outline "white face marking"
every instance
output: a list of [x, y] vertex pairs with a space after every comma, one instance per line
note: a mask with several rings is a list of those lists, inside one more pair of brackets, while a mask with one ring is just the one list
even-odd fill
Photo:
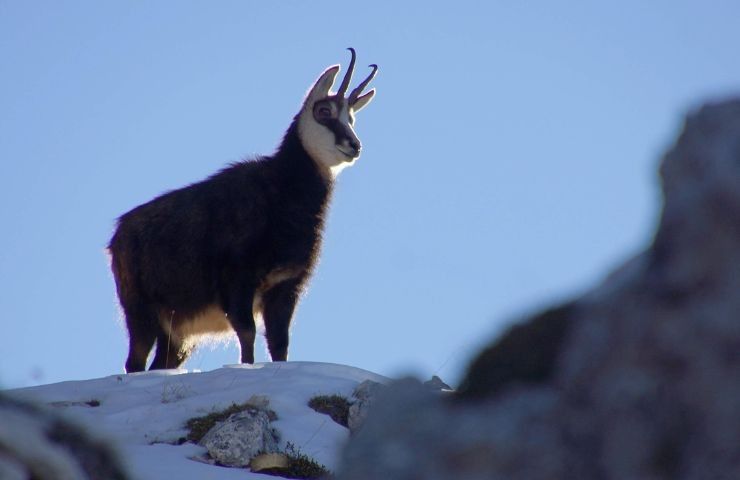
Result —
[[[305, 149], [321, 168], [322, 173], [329, 178], [335, 178], [339, 172], [348, 166], [353, 165], [359, 156], [353, 158], [346, 155], [352, 151], [348, 139], [342, 139], [341, 145], [337, 145], [335, 135], [330, 129], [316, 121], [313, 114], [313, 109], [315, 102], [307, 102], [304, 106], [299, 117], [298, 130], [299, 136]], [[354, 131], [350, 118], [349, 109], [345, 103], [338, 113], [337, 118], [350, 134], [359, 142]]]

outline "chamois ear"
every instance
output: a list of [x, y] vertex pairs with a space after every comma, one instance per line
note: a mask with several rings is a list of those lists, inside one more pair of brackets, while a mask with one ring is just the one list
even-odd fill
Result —
[[339, 65], [335, 65], [326, 69], [317, 80], [309, 92], [306, 103], [310, 104], [317, 100], [327, 97], [332, 86], [339, 71], [340, 67]]
[[370, 103], [376, 92], [375, 88], [367, 92], [359, 97], [357, 99], [351, 106], [353, 112], [357, 112], [363, 108]]

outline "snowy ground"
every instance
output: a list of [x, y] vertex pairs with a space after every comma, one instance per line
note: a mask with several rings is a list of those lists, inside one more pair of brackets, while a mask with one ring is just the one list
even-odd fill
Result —
[[205, 373], [189, 373], [183, 369], [112, 376], [90, 380], [65, 382], [9, 391], [14, 396], [46, 404], [85, 425], [92, 431], [109, 438], [118, 448], [134, 477], [143, 480], [173, 478], [181, 480], [273, 478], [243, 470], [209, 465], [188, 458], [205, 454], [205, 448], [189, 443], [176, 445], [187, 433], [183, 426], [188, 419], [225, 408], [234, 403], [243, 403], [253, 395], [266, 395], [279, 418], [271, 424], [281, 433], [281, 447], [290, 441], [305, 454], [323, 464], [330, 470], [335, 470], [338, 451], [348, 437], [348, 430], [332, 421], [328, 416], [317, 413], [307, 406], [308, 400], [316, 395], [337, 394], [349, 397], [360, 381], [369, 380], [385, 383], [389, 379], [364, 370], [335, 364], [304, 362], [288, 362], [229, 366]]

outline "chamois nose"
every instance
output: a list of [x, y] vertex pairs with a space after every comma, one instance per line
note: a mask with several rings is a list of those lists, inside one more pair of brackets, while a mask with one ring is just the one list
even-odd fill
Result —
[[355, 153], [359, 154], [362, 148], [360, 143], [359, 140], [354, 139], [350, 139], [348, 143], [350, 147]]

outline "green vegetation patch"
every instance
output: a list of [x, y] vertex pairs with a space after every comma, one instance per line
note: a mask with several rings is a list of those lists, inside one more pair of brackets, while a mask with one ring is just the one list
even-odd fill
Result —
[[345, 427], [348, 427], [348, 420], [349, 410], [351, 403], [348, 399], [339, 395], [322, 395], [311, 398], [308, 403], [308, 406], [317, 412], [328, 415], [337, 423]]

